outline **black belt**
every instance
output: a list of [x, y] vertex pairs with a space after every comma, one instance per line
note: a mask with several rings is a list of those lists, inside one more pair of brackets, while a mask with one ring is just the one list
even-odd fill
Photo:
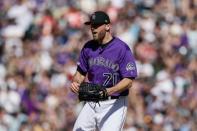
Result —
[[118, 99], [123, 96], [108, 96], [108, 100], [113, 99]]

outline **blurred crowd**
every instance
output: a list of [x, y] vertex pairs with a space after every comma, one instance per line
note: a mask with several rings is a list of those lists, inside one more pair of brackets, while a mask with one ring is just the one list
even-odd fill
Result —
[[95, 0], [1, 0], [0, 3], [0, 131], [71, 131], [77, 116], [83, 104], [78, 101], [77, 96], [69, 90], [69, 86], [76, 69], [76, 65], [79, 53], [85, 42], [92, 38], [89, 28], [83, 24], [88, 19], [88, 15], [97, 10], [102, 10], [107, 12], [111, 19], [113, 34], [127, 43], [135, 55], [138, 72], [138, 78], [133, 82], [133, 86], [130, 91], [128, 112], [126, 121], [124, 131], [197, 131], [197, 0]]

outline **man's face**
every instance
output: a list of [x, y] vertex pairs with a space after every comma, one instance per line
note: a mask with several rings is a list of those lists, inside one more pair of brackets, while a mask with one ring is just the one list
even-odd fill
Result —
[[93, 37], [93, 39], [98, 41], [102, 41], [105, 36], [106, 32], [106, 28], [105, 27], [106, 25], [105, 24], [99, 25], [95, 25], [91, 24], [91, 30]]

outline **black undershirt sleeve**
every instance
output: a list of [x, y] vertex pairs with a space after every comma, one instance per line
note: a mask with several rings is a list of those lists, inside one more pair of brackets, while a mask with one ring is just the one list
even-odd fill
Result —
[[79, 74], [81, 74], [85, 76], [87, 73], [88, 72], [84, 72], [78, 65], [77, 67], [77, 71], [81, 73]]

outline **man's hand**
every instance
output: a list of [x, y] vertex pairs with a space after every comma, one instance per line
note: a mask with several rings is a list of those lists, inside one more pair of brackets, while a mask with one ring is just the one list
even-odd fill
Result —
[[71, 85], [71, 91], [77, 94], [78, 94], [79, 88], [79, 86], [80, 84], [76, 82], [72, 82]]
[[113, 88], [106, 88], [106, 91], [109, 96], [113, 94]]
[[86, 77], [79, 72], [77, 70], [76, 73], [75, 72], [71, 85], [70, 89], [71, 87], [71, 91], [77, 94], [78, 94], [80, 83], [82, 83], [84, 80], [85, 78]]

